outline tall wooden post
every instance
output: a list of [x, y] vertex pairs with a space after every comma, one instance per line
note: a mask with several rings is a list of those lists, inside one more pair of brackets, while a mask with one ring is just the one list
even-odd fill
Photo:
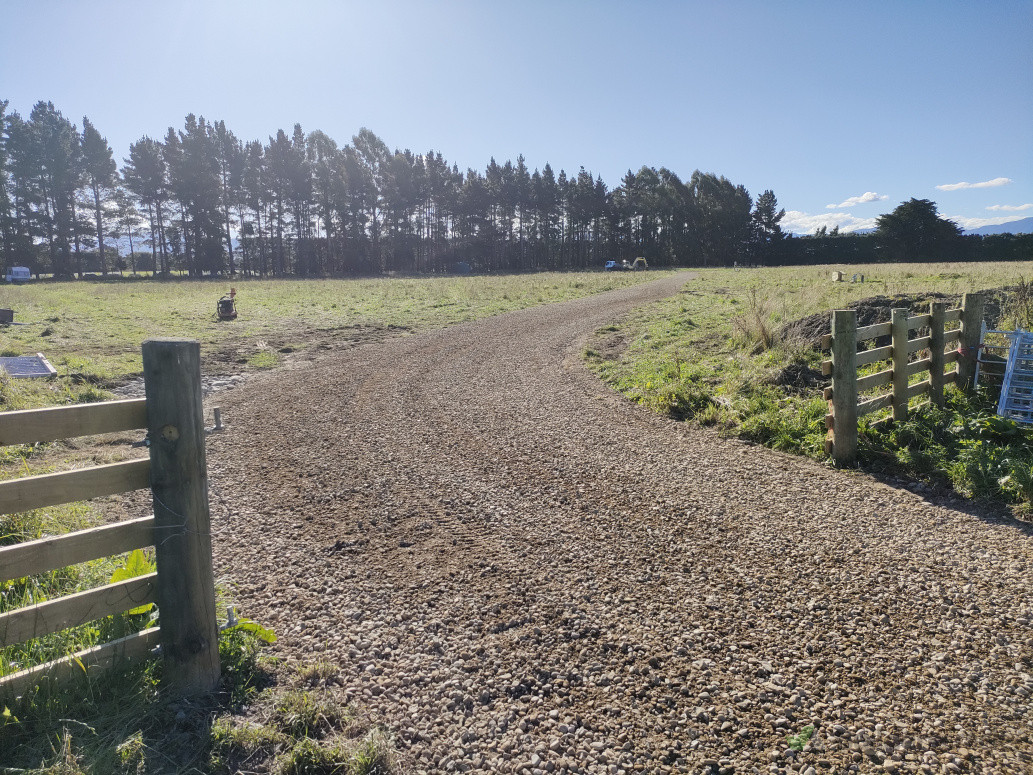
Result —
[[833, 433], [833, 459], [837, 465], [849, 465], [855, 460], [857, 445], [857, 337], [857, 318], [855, 310], [834, 310], [832, 318], [832, 351], [833, 371], [832, 375]]
[[202, 403], [199, 342], [191, 340], [153, 339], [142, 344], [151, 466], [151, 481], [156, 528], [157, 600], [159, 608], [161, 640], [167, 686], [175, 695], [188, 696], [205, 694], [217, 688], [220, 672], [208, 501], [204, 421]]
[[962, 389], [967, 391], [972, 389], [974, 381], [975, 370], [984, 312], [984, 299], [981, 293], [967, 293], [963, 296], [961, 320], [961, 329], [959, 345], [960, 356], [958, 362], [958, 386]]
[[946, 303], [941, 301], [932, 301], [930, 309], [930, 378], [930, 401], [935, 405], [942, 406], [944, 401], [944, 362]]
[[905, 308], [891, 309], [892, 370], [892, 416], [895, 421], [906, 421], [908, 416], [908, 377], [907, 368], [909, 356], [908, 349], [909, 330], [907, 321], [909, 316], [909, 310]]

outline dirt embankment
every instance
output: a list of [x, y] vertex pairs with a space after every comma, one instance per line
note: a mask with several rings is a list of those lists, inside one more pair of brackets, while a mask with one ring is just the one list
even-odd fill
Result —
[[[963, 298], [959, 294], [928, 293], [915, 295], [879, 296], [870, 297], [850, 303], [846, 308], [856, 310], [858, 327], [889, 322], [892, 309], [906, 308], [917, 314], [927, 314], [929, 301], [945, 301], [949, 307], [959, 307]], [[822, 337], [830, 332], [830, 314], [823, 311], [789, 323], [780, 329], [779, 336], [784, 339], [806, 342], [817, 347]], [[1008, 288], [982, 290], [985, 301], [984, 316], [989, 328], [994, 328], [1001, 316], [1003, 305], [1007, 302]]]
[[288, 658], [324, 657], [340, 665], [344, 691], [392, 730], [404, 761], [413, 772], [888, 772], [1020, 772], [1033, 770], [1033, 603], [1033, 548], [1028, 528], [929, 503], [851, 472], [841, 472], [651, 415], [606, 389], [583, 369], [578, 355], [585, 336], [637, 306], [676, 292], [685, 276], [593, 297], [327, 354], [304, 369], [259, 374], [219, 398], [228, 429], [208, 443], [217, 575], [233, 580], [245, 614], [277, 629], [279, 653]]

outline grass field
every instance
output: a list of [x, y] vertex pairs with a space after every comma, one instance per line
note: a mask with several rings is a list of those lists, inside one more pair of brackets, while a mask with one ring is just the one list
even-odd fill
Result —
[[[191, 281], [115, 280], [103, 282], [50, 282], [0, 287], [0, 308], [14, 309], [16, 325], [0, 329], [0, 355], [44, 354], [59, 372], [54, 381], [0, 379], [0, 410], [96, 400], [106, 396], [103, 391], [142, 373], [140, 345], [146, 338], [161, 336], [199, 339], [206, 372], [223, 374], [277, 366], [287, 354], [333, 345], [345, 339], [361, 340], [412, 330], [424, 330], [547, 303], [566, 300], [656, 279], [658, 273], [592, 273], [355, 280], [282, 280]], [[216, 300], [235, 286], [239, 318], [221, 323], [215, 316]]]

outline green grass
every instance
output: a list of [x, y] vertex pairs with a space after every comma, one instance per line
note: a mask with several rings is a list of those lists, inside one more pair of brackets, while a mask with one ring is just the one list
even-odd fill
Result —
[[234, 772], [247, 765], [247, 769], [272, 772], [278, 775], [386, 775], [395, 771], [393, 747], [389, 736], [382, 730], [359, 721], [353, 708], [345, 704], [340, 694], [329, 688], [306, 685], [314, 674], [326, 675], [325, 663], [299, 665], [293, 677], [301, 680], [302, 686], [273, 688], [256, 698], [245, 717], [224, 717], [217, 719], [211, 730], [210, 768], [214, 772]]
[[[44, 353], [59, 373], [55, 380], [11, 380], [0, 384], [0, 410], [99, 400], [108, 396], [104, 391], [142, 373], [140, 343], [153, 336], [199, 339], [206, 370], [212, 373], [236, 372], [243, 368], [271, 368], [279, 363], [281, 355], [347, 338], [434, 328], [552, 302], [567, 300], [656, 279], [662, 272], [614, 273], [593, 272], [520, 275], [352, 280], [174, 280], [126, 279], [101, 282], [46, 282], [0, 287], [0, 307], [14, 309], [17, 325], [2, 329], [4, 355]], [[237, 288], [238, 319], [226, 322], [216, 319], [215, 303], [231, 286]]]
[[[815, 381], [820, 381], [820, 362], [828, 357], [803, 339], [779, 335], [785, 324], [874, 296], [921, 296], [934, 293], [954, 294], [1015, 285], [1033, 274], [1033, 263], [890, 265], [772, 268], [737, 271], [703, 270], [674, 297], [644, 308], [618, 323], [597, 331], [584, 353], [587, 362], [603, 379], [633, 400], [663, 414], [720, 428], [723, 432], [787, 451], [824, 460], [826, 404]], [[864, 464], [887, 466], [900, 473], [951, 482], [958, 492], [1022, 500], [1025, 453], [1018, 447], [998, 457], [1011, 463], [997, 465], [986, 462], [989, 446], [934, 444], [910, 461], [885, 453], [901, 440], [884, 436], [869, 430], [861, 452]], [[928, 422], [959, 430], [964, 416], [984, 416], [989, 410], [986, 399], [954, 397], [948, 414]], [[866, 275], [866, 283], [830, 282], [833, 268]], [[1031, 316], [1028, 291], [1023, 302], [1008, 313], [1020, 325]], [[1003, 486], [989, 486], [991, 476], [1007, 480]]]
[[310, 678], [329, 674], [325, 663], [290, 669], [261, 655], [262, 630], [245, 623], [223, 631], [219, 640], [224, 679], [217, 695], [199, 700], [173, 700], [160, 691], [162, 664], [156, 659], [131, 668], [105, 673], [92, 673], [56, 687], [45, 686], [12, 707], [0, 706], [0, 772], [28, 772], [40, 775], [128, 775], [132, 773], [206, 773], [226, 775], [242, 771], [262, 771], [276, 775], [339, 773], [343, 775], [387, 775], [395, 771], [393, 743], [385, 732], [362, 720], [337, 686], [311, 686]]

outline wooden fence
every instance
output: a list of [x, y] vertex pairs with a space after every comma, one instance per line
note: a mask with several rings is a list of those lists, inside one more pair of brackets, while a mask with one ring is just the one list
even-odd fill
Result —
[[0, 678], [0, 694], [18, 696], [44, 680], [59, 680], [86, 667], [101, 669], [117, 661], [146, 659], [158, 644], [167, 666], [164, 681], [175, 695], [205, 694], [216, 687], [220, 674], [211, 551], [199, 349], [197, 341], [155, 339], [142, 344], [146, 398], [85, 405], [0, 413], [0, 446], [51, 441], [72, 437], [147, 428], [150, 458], [0, 482], [0, 513], [7, 514], [150, 487], [155, 515], [0, 548], [0, 581], [8, 581], [153, 545], [157, 572], [17, 609], [0, 614], [0, 646], [11, 645], [104, 618], [149, 603], [158, 604], [161, 625], [63, 658]]
[[[972, 384], [982, 322], [984, 301], [980, 294], [964, 294], [962, 308], [948, 310], [944, 302], [932, 302], [929, 314], [910, 316], [908, 309], [892, 309], [890, 321], [858, 328], [855, 310], [837, 310], [832, 313], [832, 333], [822, 343], [832, 351], [832, 359], [822, 363], [823, 375], [832, 376], [832, 386], [824, 392], [831, 412], [825, 417], [828, 431], [826, 450], [839, 465], [852, 464], [857, 454], [857, 418], [887, 408], [893, 409], [890, 418], [896, 421], [907, 420], [910, 399], [927, 394], [931, 403], [942, 404], [944, 385], [955, 383], [966, 389]], [[858, 367], [887, 362], [888, 368], [858, 377]], [[890, 344], [859, 351], [857, 344], [889, 337]], [[859, 399], [859, 395], [888, 386], [890, 392]], [[927, 372], [929, 377], [913, 384], [910, 377]], [[911, 339], [911, 331], [918, 331], [924, 335]], [[948, 372], [944, 368], [956, 362], [957, 368]]]

